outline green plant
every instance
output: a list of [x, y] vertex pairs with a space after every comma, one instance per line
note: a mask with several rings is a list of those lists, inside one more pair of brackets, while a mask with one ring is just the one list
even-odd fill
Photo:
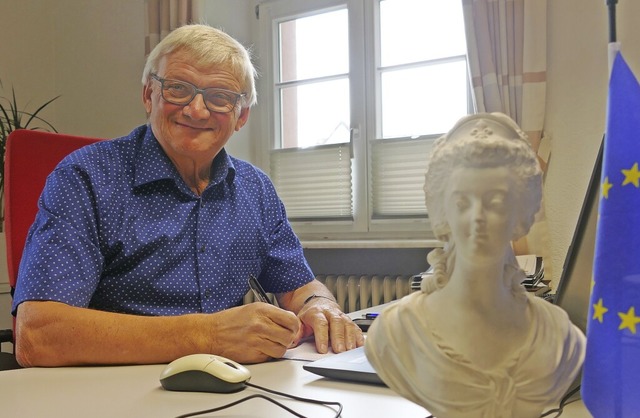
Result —
[[[58, 132], [49, 122], [38, 116], [41, 111], [60, 96], [56, 96], [38, 107], [35, 111], [31, 112], [19, 108], [14, 88], [12, 86], [11, 93], [11, 97], [0, 96], [0, 232], [3, 228], [4, 212], [4, 179], [5, 155], [7, 139], [10, 133], [18, 129], [29, 129], [51, 131]], [[0, 88], [3, 87], [0, 79]]]

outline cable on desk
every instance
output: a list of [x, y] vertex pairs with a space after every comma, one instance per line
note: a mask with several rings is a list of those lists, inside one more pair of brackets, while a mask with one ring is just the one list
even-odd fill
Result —
[[[237, 405], [252, 399], [261, 398], [266, 400], [280, 407], [295, 416], [302, 418], [308, 418], [290, 408], [280, 402], [261, 394], [254, 394], [222, 406], [206, 410], [198, 411], [181, 415], [175, 418], [186, 418], [220, 411]], [[295, 396], [263, 387], [247, 382], [246, 385], [263, 391], [299, 401], [309, 403], [316, 404], [329, 407], [330, 405], [334, 405], [338, 407], [337, 413], [333, 418], [340, 418], [343, 407], [340, 402], [324, 401], [314, 399]]]
[[569, 399], [576, 393], [580, 390], [580, 385], [579, 385], [573, 389], [566, 394], [561, 400], [558, 408], [550, 409], [552, 410], [547, 411], [541, 415], [541, 418], [546, 417], [553, 413], [557, 413], [551, 418], [556, 418], [560, 416], [563, 412], [565, 406], [570, 403], [578, 400], [579, 398], [573, 400], [569, 402]]

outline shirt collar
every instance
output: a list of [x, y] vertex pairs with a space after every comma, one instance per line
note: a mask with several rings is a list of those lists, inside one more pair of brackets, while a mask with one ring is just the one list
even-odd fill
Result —
[[[140, 149], [137, 152], [134, 169], [135, 173], [134, 187], [138, 187], [158, 181], [167, 180], [173, 181], [177, 185], [184, 184], [177, 170], [162, 148], [154, 135], [150, 126], [147, 126]], [[229, 185], [233, 182], [235, 175], [235, 167], [231, 158], [223, 148], [214, 159], [212, 163], [212, 174], [210, 183], [207, 188], [219, 183], [226, 179]]]

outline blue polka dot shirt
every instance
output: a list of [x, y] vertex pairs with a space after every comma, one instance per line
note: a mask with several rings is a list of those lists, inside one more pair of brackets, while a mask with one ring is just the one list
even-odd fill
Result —
[[177, 315], [196, 312], [214, 312], [239, 305], [249, 288], [248, 278], [251, 273], [257, 277], [267, 292], [285, 292], [293, 290], [313, 280], [313, 275], [304, 257], [300, 243], [287, 220], [284, 208], [266, 174], [250, 164], [232, 157], [223, 150], [213, 160], [210, 183], [200, 197], [190, 190], [162, 149], [148, 126], [141, 126], [125, 137], [89, 145], [67, 156], [48, 178], [39, 202], [39, 211], [29, 233], [20, 267], [13, 309], [26, 300], [53, 300], [71, 305], [109, 311], [145, 315]]

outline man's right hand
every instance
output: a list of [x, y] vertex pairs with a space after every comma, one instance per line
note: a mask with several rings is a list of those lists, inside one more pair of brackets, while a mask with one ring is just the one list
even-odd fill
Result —
[[275, 358], [281, 358], [289, 347], [293, 346], [298, 342], [302, 328], [301, 322], [294, 313], [262, 302], [256, 302], [216, 313], [210, 315], [214, 330], [211, 334], [211, 352], [234, 360], [240, 363], [259, 363]]

